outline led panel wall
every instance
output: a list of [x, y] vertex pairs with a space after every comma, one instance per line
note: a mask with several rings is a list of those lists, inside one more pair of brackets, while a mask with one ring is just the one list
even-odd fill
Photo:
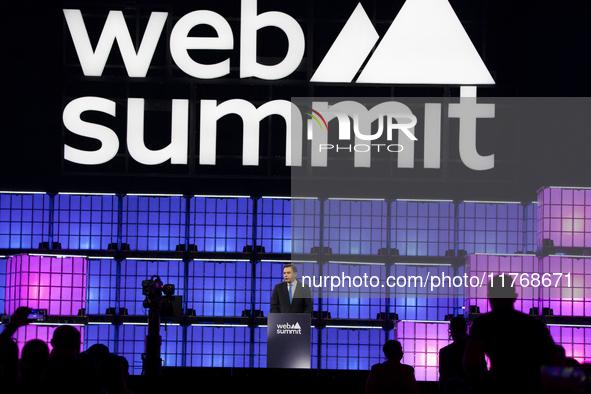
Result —
[[251, 198], [224, 198], [202, 197], [197, 196], [190, 199], [190, 215], [189, 242], [197, 247], [197, 251], [220, 252], [242, 252], [245, 246], [252, 245], [253, 203]]
[[184, 283], [184, 263], [179, 260], [147, 261], [127, 259], [121, 262], [121, 301], [120, 308], [127, 308], [129, 315], [147, 315], [149, 311], [142, 306], [145, 297], [142, 293], [142, 281], [151, 279], [154, 276], [159, 276], [164, 284], [171, 284], [175, 285], [175, 291], [174, 295], [183, 295], [185, 290]]
[[[130, 374], [140, 375], [142, 371], [142, 360], [141, 356], [145, 351], [145, 339], [148, 332], [147, 325], [122, 324], [119, 335], [123, 338], [119, 346], [119, 355], [126, 357], [130, 367]], [[174, 367], [178, 366], [182, 366], [182, 327], [175, 325], [166, 325], [163, 323], [160, 329], [160, 334], [162, 338], [161, 355], [163, 362], [163, 366], [170, 366]]]
[[106, 314], [107, 308], [116, 308], [117, 292], [117, 262], [113, 259], [88, 259], [88, 277], [86, 313], [91, 315], [102, 314]]
[[123, 356], [126, 358], [129, 364], [129, 370], [130, 374], [137, 375], [141, 374], [143, 365], [141, 356], [145, 351], [145, 338], [147, 334], [147, 326], [143, 325], [137, 325], [123, 324], [120, 329], [120, 335], [123, 339], [119, 347], [118, 355]]
[[217, 316], [240, 317], [243, 310], [251, 310], [251, 290], [252, 276], [251, 263], [246, 261], [191, 261], [188, 266], [188, 279], [189, 283], [188, 298], [188, 307], [194, 309], [197, 316]]
[[86, 298], [86, 278], [87, 262], [85, 258], [79, 257], [63, 257], [32, 255], [18, 255], [8, 257], [7, 262], [6, 289], [6, 314], [12, 314], [19, 306], [25, 306], [34, 309], [45, 309], [49, 315], [77, 315], [80, 309], [85, 308]]
[[388, 221], [387, 204], [384, 200], [364, 201], [357, 201], [330, 199], [325, 201], [324, 235], [325, 245], [332, 248], [332, 254], [350, 254], [377, 255], [379, 250], [387, 246], [387, 228]]
[[591, 258], [583, 256], [576, 257], [570, 256], [546, 256], [541, 259], [540, 264], [540, 269], [541, 281], [540, 286], [541, 308], [551, 308], [554, 315], [569, 316], [591, 316]]
[[[244, 247], [256, 243], [272, 253], [309, 253], [323, 241], [336, 254], [375, 256], [389, 244], [402, 255], [443, 257], [451, 249], [490, 253], [468, 255], [466, 266], [397, 263], [391, 266], [351, 264], [328, 258], [328, 262], [296, 261], [300, 281], [304, 275], [318, 279], [322, 275], [373, 276], [416, 277], [433, 283], [434, 276], [485, 276], [483, 287], [471, 288], [441, 287], [432, 295], [424, 287], [399, 289], [381, 288], [362, 297], [350, 288], [336, 297], [315, 286], [314, 309], [329, 312], [333, 319], [374, 319], [388, 308], [402, 320], [388, 337], [401, 339], [405, 352], [404, 362], [414, 366], [417, 380], [437, 380], [437, 350], [448, 344], [446, 314], [461, 314], [463, 306], [478, 305], [482, 313], [487, 312], [486, 287], [490, 275], [500, 272], [526, 274], [530, 282], [533, 274], [563, 275], [560, 285], [525, 289], [525, 299], [518, 300], [516, 308], [528, 314], [530, 307], [551, 308], [556, 316], [590, 316], [591, 282], [586, 256], [549, 256], [541, 258], [513, 252], [535, 250], [540, 239], [552, 238], [552, 225], [560, 224], [560, 237], [555, 240], [557, 247], [580, 246], [581, 234], [586, 234], [586, 190], [570, 189], [542, 190], [539, 204], [429, 201], [364, 201], [226, 197], [140, 196], [112, 196], [0, 194], [0, 248], [36, 248], [40, 242], [59, 241], [64, 249], [107, 249], [109, 244], [117, 242], [119, 212], [121, 216], [122, 242], [139, 251], [174, 251], [178, 245], [195, 244], [198, 251], [221, 252], [242, 252]], [[285, 263], [273, 260], [243, 261], [117, 260], [105, 258], [74, 258], [15, 255], [0, 260], [0, 312], [9, 313], [24, 302], [54, 314], [75, 314], [83, 307], [88, 314], [101, 314], [118, 303], [132, 315], [144, 315], [148, 312], [142, 306], [141, 281], [158, 274], [164, 283], [172, 283], [198, 316], [235, 317], [250, 309], [253, 296], [255, 308], [268, 316], [273, 286], [283, 281], [282, 269]], [[266, 367], [266, 327], [200, 325], [190, 326], [162, 325], [164, 365], [241, 367]], [[386, 337], [382, 329], [328, 328], [312, 330], [311, 367], [343, 369], [369, 369], [373, 364], [384, 361], [381, 349]], [[125, 324], [121, 326], [92, 324], [82, 328], [84, 349], [101, 342], [129, 359], [131, 373], [140, 374], [147, 326]], [[589, 360], [588, 327], [551, 327], [552, 337], [579, 361]], [[50, 341], [53, 327], [31, 325], [17, 334], [20, 346], [34, 337]], [[570, 285], [564, 280], [570, 272]]]
[[62, 249], [82, 249], [107, 250], [110, 243], [117, 243], [118, 227], [118, 197], [114, 195], [92, 196], [61, 194], [54, 197], [54, 212], [53, 235], [54, 242], [60, 242]]
[[187, 327], [187, 366], [196, 367], [249, 367], [250, 349], [250, 331], [248, 327], [244, 326], [194, 326]]
[[[388, 288], [390, 300], [390, 313], [396, 313], [401, 320], [444, 320], [446, 315], [456, 313], [462, 314], [464, 312], [459, 310], [464, 296], [464, 288], [447, 285], [451, 279], [446, 279], [462, 274], [462, 270], [456, 271], [451, 265], [421, 266], [402, 264], [395, 264], [391, 269], [389, 275], [393, 278], [389, 283], [397, 285]], [[434, 277], [440, 278], [435, 282]], [[412, 278], [420, 278], [413, 281]]]
[[[260, 245], [262, 245], [267, 253], [291, 253], [292, 249], [292, 209], [297, 200], [265, 198], [262, 198], [257, 200], [257, 239]], [[301, 249], [298, 253], [302, 253]]]
[[144, 196], [128, 195], [123, 198], [122, 225], [122, 242], [127, 243], [131, 250], [172, 251], [176, 250], [177, 245], [185, 244], [186, 218], [186, 201], [184, 197], [178, 196], [165, 197], [155, 196]]
[[114, 353], [116, 352], [115, 335], [115, 326], [111, 324], [89, 324], [84, 327], [84, 349], [86, 350], [93, 345], [98, 344], [102, 344], [108, 347], [110, 352]]
[[538, 219], [537, 224], [538, 234], [537, 241], [538, 247], [542, 247], [545, 239], [552, 240], [554, 246], [565, 247], [591, 247], [591, 189], [585, 189], [561, 188], [547, 187], [538, 190]]
[[257, 241], [265, 248], [265, 252], [280, 253], [310, 253], [313, 247], [319, 246], [320, 232], [320, 204], [319, 200], [309, 199], [296, 199], [262, 198], [257, 201], [258, 206], [257, 227]]
[[43, 242], [49, 242], [50, 209], [49, 211], [50, 196], [45, 194], [0, 194], [0, 248], [12, 248], [17, 249], [38, 248], [39, 244]]
[[464, 202], [459, 205], [459, 226], [458, 230], [459, 242], [459, 248], [469, 253], [486, 253], [509, 254], [520, 252], [535, 251], [536, 247], [532, 243], [534, 216], [536, 211], [532, 204], [524, 205], [520, 203], [497, 203], [491, 204], [471, 202]]
[[320, 247], [320, 236], [321, 208], [319, 200], [309, 199], [295, 199], [291, 201], [292, 219], [292, 253], [311, 253], [313, 247]]
[[404, 354], [402, 363], [414, 366], [416, 380], [421, 381], [426, 380], [431, 381], [435, 381], [439, 379], [438, 368], [439, 350], [450, 343], [448, 334], [449, 322], [422, 322], [402, 321], [397, 324], [396, 334], [397, 340], [401, 342]]
[[450, 202], [422, 202], [401, 200], [392, 202], [391, 235], [391, 247], [397, 249], [400, 255], [419, 256], [445, 256], [447, 250], [454, 249], [454, 204]]
[[591, 327], [571, 327], [549, 326], [550, 332], [555, 342], [564, 347], [566, 356], [573, 358], [582, 364], [591, 362]]
[[492, 276], [503, 273], [508, 284], [513, 283], [518, 296], [514, 305], [516, 310], [528, 314], [531, 307], [539, 307], [540, 286], [535, 286], [535, 279], [541, 280], [540, 272], [539, 261], [535, 255], [502, 255], [474, 254], [467, 257], [465, 273], [471, 282], [466, 291], [466, 309], [470, 306], [478, 306], [480, 309], [480, 313], [486, 313], [490, 311], [487, 295], [487, 286]]
[[[323, 276], [326, 275], [338, 278], [344, 285], [331, 293], [331, 282], [328, 282], [328, 287], [324, 289], [324, 310], [329, 312], [332, 318], [339, 319], [376, 319], [377, 315], [386, 311], [386, 302], [387, 288], [381, 286], [384, 282], [387, 275], [385, 265], [377, 265], [328, 263], [323, 266]], [[372, 287], [370, 281], [372, 276], [381, 280], [377, 287]], [[355, 285], [356, 279], [360, 279], [356, 282], [361, 284], [361, 280], [368, 283], [366, 288], [364, 282], [358, 289]], [[314, 293], [316, 288], [312, 282]], [[348, 278], [352, 278], [350, 285]], [[316, 278], [321, 279], [318, 273]], [[374, 285], [378, 282], [374, 280]], [[368, 278], [367, 282], [364, 277]]]
[[322, 368], [333, 369], [368, 370], [374, 364], [386, 361], [382, 348], [385, 342], [385, 336], [383, 330], [378, 328], [364, 329], [358, 329], [336, 328], [328, 327], [322, 330], [323, 346], [322, 344], [323, 355], [321, 362]]

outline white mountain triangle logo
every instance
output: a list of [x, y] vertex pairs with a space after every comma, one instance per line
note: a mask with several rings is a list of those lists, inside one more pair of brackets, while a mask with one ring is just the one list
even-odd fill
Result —
[[[359, 83], [410, 84], [437, 84], [478, 85], [495, 83], [448, 1], [444, 0], [407, 0], [355, 82]], [[311, 79], [311, 82], [330, 82], [351, 83], [380, 38], [362, 6], [359, 3]]]
[[300, 327], [299, 322], [295, 322], [297, 323], [293, 326], [291, 327], [294, 329], [301, 329], [301, 325]]

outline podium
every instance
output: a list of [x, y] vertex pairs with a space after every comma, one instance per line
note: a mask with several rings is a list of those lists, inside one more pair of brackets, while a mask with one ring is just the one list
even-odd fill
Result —
[[268, 315], [267, 336], [267, 368], [275, 368], [310, 369], [310, 339], [311, 317], [310, 313], [271, 313]]

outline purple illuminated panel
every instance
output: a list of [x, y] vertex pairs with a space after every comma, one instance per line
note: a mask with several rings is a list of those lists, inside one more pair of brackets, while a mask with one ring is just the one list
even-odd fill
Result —
[[[466, 309], [470, 306], [478, 306], [481, 314], [489, 312], [489, 306], [487, 298], [487, 285], [491, 277], [503, 273], [504, 273], [508, 284], [509, 281], [513, 282], [514, 277], [518, 278], [515, 282], [515, 288], [518, 295], [518, 299], [515, 303], [515, 309], [528, 314], [531, 307], [538, 307], [539, 286], [535, 287], [528, 284], [533, 274], [539, 275], [539, 262], [537, 257], [533, 255], [500, 255], [474, 254], [467, 257], [466, 274], [469, 280], [473, 277], [478, 277], [478, 286], [472, 286], [472, 284], [476, 285], [476, 279], [472, 280], [466, 291]], [[519, 274], [517, 276], [509, 274]]]
[[415, 368], [415, 377], [417, 381], [437, 381], [439, 377], [438, 368], [439, 350], [450, 343], [448, 332], [449, 322], [432, 323], [403, 321], [398, 323], [397, 330], [397, 339], [402, 345], [404, 353], [402, 363], [410, 365]]
[[79, 257], [60, 257], [29, 255], [18, 255], [7, 258], [6, 289], [6, 314], [12, 314], [19, 306], [25, 306], [35, 309], [46, 309], [49, 315], [77, 315], [80, 308], [85, 308], [86, 298], [86, 272], [87, 262], [85, 258]]
[[542, 189], [538, 192], [538, 247], [543, 247], [543, 239], [549, 239], [553, 241], [554, 246], [563, 247], [591, 247], [591, 190], [585, 190], [562, 188], [551, 188], [547, 187]]
[[543, 280], [542, 287], [540, 287], [540, 294], [542, 298], [542, 307], [548, 307], [552, 309], [554, 315], [571, 316], [591, 316], [591, 265], [591, 258], [585, 257], [548, 256], [541, 259], [541, 271]]
[[[20, 354], [22, 353], [22, 349], [27, 342], [36, 339], [43, 340], [48, 346], [51, 353], [53, 348], [51, 344], [51, 340], [54, 332], [57, 326], [41, 326], [33, 324], [18, 328], [13, 337], [17, 344]], [[84, 338], [84, 331], [85, 327], [79, 326], [74, 326], [81, 334], [81, 338]], [[82, 342], [80, 345], [80, 352], [84, 351]]]
[[574, 358], [582, 364], [591, 362], [591, 327], [568, 327], [552, 326], [548, 328], [554, 340], [557, 344], [564, 346], [566, 357]]

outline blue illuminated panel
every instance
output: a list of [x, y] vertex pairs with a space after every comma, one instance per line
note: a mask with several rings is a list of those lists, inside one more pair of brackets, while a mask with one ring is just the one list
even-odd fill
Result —
[[112, 259], [91, 259], [88, 261], [87, 292], [86, 314], [105, 314], [108, 307], [113, 309], [116, 305], [116, 261]]
[[[133, 325], [123, 324], [120, 329], [120, 335], [123, 339], [119, 345], [119, 355], [126, 357], [130, 367], [130, 374], [139, 375], [142, 371], [142, 360], [141, 356], [145, 351], [145, 338], [148, 332], [148, 327], [144, 325]], [[182, 366], [182, 327], [171, 325], [165, 326], [163, 322], [160, 329], [160, 334], [162, 338], [161, 355], [164, 367], [169, 366]]]
[[183, 366], [182, 362], [183, 350], [183, 333], [182, 335], [183, 328], [179, 325], [168, 325], [162, 322], [160, 330], [160, 335], [162, 336], [161, 355], [163, 363], [163, 367], [178, 367]]
[[400, 255], [417, 256], [445, 256], [446, 251], [454, 248], [454, 204], [450, 202], [426, 202], [404, 201], [392, 201], [391, 237], [391, 248], [397, 249]]
[[[499, 203], [491, 204], [468, 202], [460, 204], [459, 210], [459, 249], [465, 250], [469, 253], [513, 253], [529, 251], [535, 251], [535, 208], [532, 203], [525, 208], [520, 203]], [[524, 223], [524, 208], [528, 215]], [[524, 240], [524, 226], [526, 236]]]
[[140, 375], [142, 371], [142, 360], [141, 356], [145, 351], [145, 337], [147, 334], [147, 326], [139, 325], [122, 325], [120, 329], [120, 335], [124, 338], [119, 346], [119, 355], [124, 356], [127, 360], [129, 364], [129, 373], [135, 375]]
[[234, 262], [226, 262], [192, 261], [189, 265], [189, 282], [188, 301], [189, 307], [195, 310], [197, 316], [242, 316], [242, 311], [251, 309], [251, 263], [242, 261]]
[[292, 223], [292, 237], [293, 235], [292, 253], [310, 253], [312, 248], [320, 246], [320, 201], [312, 199], [296, 199], [291, 201]]
[[255, 309], [263, 311], [264, 316], [268, 316], [270, 309], [270, 303], [273, 289], [275, 285], [283, 281], [283, 264], [279, 263], [261, 262], [256, 265], [255, 277], [256, 279], [256, 285], [257, 290], [255, 294]]
[[98, 344], [102, 344], [108, 347], [110, 352], [113, 353], [115, 352], [115, 326], [108, 324], [90, 324], [86, 326], [84, 334], [84, 349], [86, 350], [93, 345]]
[[190, 201], [190, 225], [189, 233], [190, 243], [196, 245], [198, 251], [225, 252], [242, 252], [245, 245], [252, 245], [252, 213], [253, 209], [252, 200], [247, 198], [217, 198], [193, 197]]
[[292, 231], [292, 205], [297, 202], [286, 199], [276, 199], [262, 198], [257, 201], [258, 214], [257, 223], [259, 226], [257, 229], [257, 238], [267, 253], [291, 253], [292, 245], [291, 233]]
[[387, 247], [387, 204], [384, 200], [371, 201], [326, 200], [325, 205], [325, 224], [324, 234], [325, 244], [332, 248], [332, 254], [368, 254], [377, 255], [379, 249]]
[[28, 195], [0, 194], [0, 248], [15, 248], [13, 249], [37, 248], [41, 242], [49, 242], [49, 196], [40, 194]]
[[106, 195], [102, 196], [90, 196], [61, 194], [54, 197], [54, 222], [53, 226], [54, 242], [60, 242], [63, 249], [82, 249], [107, 250], [109, 243], [117, 243], [118, 221], [118, 203], [117, 196]]
[[175, 291], [174, 295], [184, 295], [184, 289], [183, 278], [184, 272], [184, 262], [175, 260], [165, 261], [153, 261], [125, 260], [120, 264], [122, 265], [121, 288], [121, 308], [127, 308], [130, 315], [148, 315], [148, 310], [144, 308], [142, 304], [145, 298], [142, 294], [142, 281], [150, 279], [153, 274], [159, 276], [164, 284], [175, 284]]
[[324, 357], [321, 362], [323, 369], [342, 369], [365, 370], [371, 369], [372, 365], [385, 361], [382, 351], [382, 347], [385, 342], [385, 336], [383, 330], [379, 329], [367, 329], [355, 330], [335, 328], [325, 328], [322, 332]]
[[123, 242], [129, 244], [131, 250], [172, 251], [176, 250], [177, 245], [185, 244], [185, 198], [176, 196], [170, 197], [126, 196], [123, 199], [123, 223], [122, 228]]
[[228, 327], [198, 326], [190, 326], [187, 330], [187, 366], [196, 367], [249, 367], [250, 333], [248, 327], [232, 326]]
[[[359, 265], [330, 263], [324, 265], [323, 275], [327, 275], [341, 278], [352, 277], [352, 284], [350, 287], [348, 283], [338, 292], [328, 294], [336, 297], [326, 298], [324, 302], [326, 310], [330, 313], [332, 318], [345, 319], [375, 319], [378, 314], [386, 311], [386, 300], [387, 288], [383, 288], [379, 284], [377, 288], [372, 288], [368, 281], [368, 288], [365, 288], [365, 284], [358, 289], [366, 289], [361, 293], [354, 285], [356, 276], [361, 280], [365, 275], [367, 278], [376, 277], [384, 281], [387, 277], [385, 265]], [[315, 288], [314, 283], [311, 284]]]
[[[455, 274], [452, 266], [418, 266], [398, 264], [393, 266], [390, 275], [396, 278], [402, 278], [421, 277], [423, 281], [417, 281], [418, 285], [408, 285], [405, 287], [394, 287], [390, 289], [391, 293], [391, 312], [397, 313], [400, 320], [444, 320], [445, 316], [454, 312], [454, 310], [462, 307], [464, 289], [461, 287], [450, 286], [450, 282], [454, 275], [461, 275], [463, 271]], [[436, 292], [432, 293], [428, 292], [431, 287], [432, 280], [427, 279], [435, 276], [442, 278], [446, 278], [445, 285], [440, 288], [435, 288]], [[424, 287], [419, 286], [422, 282]]]

